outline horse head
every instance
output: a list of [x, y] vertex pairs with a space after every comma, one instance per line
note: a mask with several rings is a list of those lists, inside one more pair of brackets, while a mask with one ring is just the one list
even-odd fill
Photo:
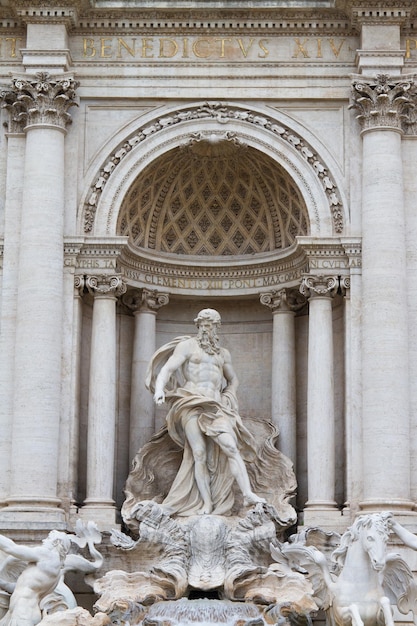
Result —
[[343, 568], [348, 550], [355, 545], [360, 545], [364, 553], [368, 555], [371, 568], [378, 572], [382, 571], [385, 566], [386, 560], [386, 546], [389, 535], [388, 518], [386, 514], [369, 514], [358, 517], [350, 528], [346, 531], [342, 537], [340, 546], [333, 553], [332, 558], [336, 561], [339, 566]]

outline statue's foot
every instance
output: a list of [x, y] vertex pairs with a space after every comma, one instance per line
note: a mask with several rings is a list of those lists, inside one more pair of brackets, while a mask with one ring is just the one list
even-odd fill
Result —
[[251, 492], [250, 493], [245, 495], [244, 498], [244, 506], [254, 505], [255, 504], [262, 503], [266, 503], [265, 499], [258, 496], [255, 493]]

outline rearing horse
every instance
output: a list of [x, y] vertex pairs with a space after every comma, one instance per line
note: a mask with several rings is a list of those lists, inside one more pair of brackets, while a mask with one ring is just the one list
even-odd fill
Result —
[[406, 613], [410, 610], [409, 600], [410, 592], [415, 590], [413, 575], [405, 562], [397, 555], [385, 553], [389, 532], [389, 524], [390, 514], [361, 515], [341, 538], [340, 546], [332, 553], [331, 558], [336, 567], [332, 573], [325, 555], [316, 548], [302, 543], [292, 543], [282, 546], [282, 552], [293, 566], [306, 569], [314, 587], [316, 601], [326, 611], [330, 624], [341, 626], [394, 626], [391, 604], [397, 604], [400, 611]]
[[341, 626], [371, 626], [385, 623], [386, 626], [394, 626], [390, 601], [385, 592], [383, 582], [384, 570], [386, 563], [386, 546], [389, 534], [386, 521], [382, 515], [366, 515], [358, 518], [350, 529], [343, 535], [340, 547], [333, 552], [332, 558], [341, 569], [336, 581], [330, 584], [329, 589], [333, 596], [333, 601], [329, 609], [335, 623]]

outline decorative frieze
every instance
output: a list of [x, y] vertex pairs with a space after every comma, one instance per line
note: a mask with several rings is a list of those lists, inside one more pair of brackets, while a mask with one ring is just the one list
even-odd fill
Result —
[[374, 78], [367, 79], [363, 77], [353, 81], [350, 107], [359, 110], [357, 117], [364, 131], [378, 127], [401, 130], [409, 117], [410, 110], [415, 107], [415, 88], [413, 78], [393, 78], [386, 74], [379, 74]]
[[79, 83], [69, 76], [54, 78], [44, 71], [36, 74], [34, 78], [21, 77], [12, 79], [11, 88], [2, 92], [0, 96], [4, 103], [3, 105], [10, 113], [10, 131], [14, 132], [27, 126], [36, 124], [51, 125], [64, 129], [71, 121], [71, 117], [68, 111], [72, 106], [78, 106], [76, 99], [76, 90]]

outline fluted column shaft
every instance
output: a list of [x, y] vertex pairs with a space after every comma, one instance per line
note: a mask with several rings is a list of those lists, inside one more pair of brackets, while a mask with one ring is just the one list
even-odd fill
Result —
[[129, 451], [130, 463], [138, 451], [151, 437], [155, 432], [154, 415], [154, 402], [151, 394], [145, 387], [146, 372], [151, 358], [156, 348], [156, 316], [160, 307], [167, 304], [169, 300], [169, 295], [144, 289], [140, 291], [127, 293], [123, 300], [126, 305], [134, 312], [135, 322], [132, 367], [130, 412], [130, 432]]
[[338, 283], [333, 277], [311, 276], [303, 279], [301, 291], [309, 300], [308, 376], [307, 415], [308, 497], [307, 508], [323, 510], [335, 508], [334, 492], [335, 488], [334, 393], [333, 346], [332, 298]]
[[[34, 79], [14, 79], [11, 91], [1, 95], [9, 108], [18, 111], [20, 119], [25, 119], [26, 145], [24, 167], [24, 184], [22, 196], [22, 222], [19, 255], [13, 415], [11, 483], [8, 507], [32, 514], [31, 520], [62, 521], [64, 512], [54, 508], [61, 504], [57, 496], [57, 473], [59, 445], [61, 374], [61, 348], [63, 281], [64, 152], [64, 139], [69, 118], [68, 108], [74, 104], [76, 83], [69, 78], [55, 80], [44, 74]], [[43, 460], [37, 463], [28, 465], [32, 458]]]
[[86, 285], [94, 295], [91, 344], [88, 414], [87, 455], [87, 483], [86, 498], [82, 517], [94, 515], [94, 519], [102, 525], [115, 523], [115, 511], [113, 495], [116, 413], [116, 307], [117, 297], [123, 293], [125, 287], [119, 276], [88, 276]]
[[[353, 84], [353, 107], [359, 110], [358, 118], [362, 125], [363, 147], [362, 214], [363, 301], [362, 313], [363, 431], [363, 497], [362, 508], [370, 510], [384, 507], [401, 510], [410, 508], [409, 409], [408, 350], [405, 225], [401, 144], [402, 137], [401, 119], [411, 86], [410, 82], [393, 80], [383, 76], [373, 80]], [[390, 468], [382, 482], [380, 478], [380, 467]]]

